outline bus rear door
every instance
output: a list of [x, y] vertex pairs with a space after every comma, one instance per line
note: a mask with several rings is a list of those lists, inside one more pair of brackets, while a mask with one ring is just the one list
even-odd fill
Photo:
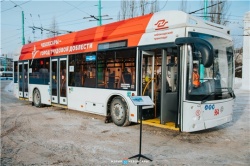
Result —
[[28, 61], [23, 61], [25, 62], [20, 62], [18, 63], [19, 73], [18, 82], [19, 80], [18, 86], [19, 84], [19, 97], [24, 98], [28, 98]]
[[53, 103], [55, 103], [67, 105], [67, 58], [65, 57], [58, 57], [60, 58], [55, 58], [51, 59], [51, 70], [52, 68], [51, 78], [52, 102]]

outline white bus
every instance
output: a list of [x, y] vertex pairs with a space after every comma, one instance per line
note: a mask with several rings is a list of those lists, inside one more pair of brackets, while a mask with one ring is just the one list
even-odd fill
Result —
[[0, 71], [0, 80], [13, 80], [13, 71]]
[[[235, 96], [233, 90], [234, 68], [233, 45], [229, 29], [223, 26], [208, 22], [180, 11], [163, 11], [88, 29], [27, 44], [23, 46], [19, 59], [14, 64], [17, 73], [14, 77], [15, 95], [20, 98], [25, 98], [38, 107], [42, 105], [61, 105], [70, 109], [102, 115], [111, 120], [118, 126], [126, 126], [133, 122], [139, 122], [140, 113], [142, 113], [143, 123], [169, 128], [185, 132], [192, 132], [211, 128], [223, 124], [232, 120], [232, 110]], [[150, 96], [155, 105], [143, 107], [141, 111], [130, 101], [130, 96], [143, 96]], [[193, 85], [193, 64], [198, 67], [199, 81], [199, 87]]]

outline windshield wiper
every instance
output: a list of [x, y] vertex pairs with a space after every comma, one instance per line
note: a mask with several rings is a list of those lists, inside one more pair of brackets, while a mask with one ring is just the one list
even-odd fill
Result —
[[[212, 92], [209, 94], [203, 97], [201, 101], [201, 104], [203, 104], [208, 101], [206, 99], [212, 95], [215, 94], [225, 93], [226, 92], [221, 92], [215, 91], [213, 92]], [[236, 97], [232, 89], [233, 88], [215, 88], [218, 89], [227, 89], [231, 97], [236, 98]]]
[[233, 90], [231, 90], [233, 89], [228, 87], [224, 87], [222, 88], [215, 88], [218, 89], [227, 89], [231, 97], [233, 97], [234, 100], [236, 97]]
[[211, 93], [203, 97], [201, 101], [201, 104], [203, 104], [208, 101], [206, 99], [212, 95], [218, 93], [216, 92], [211, 92]]

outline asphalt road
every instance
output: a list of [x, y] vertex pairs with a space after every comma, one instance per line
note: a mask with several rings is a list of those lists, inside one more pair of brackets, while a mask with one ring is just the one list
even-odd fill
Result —
[[[1, 165], [101, 165], [137, 165], [137, 159], [128, 160], [127, 158], [139, 153], [139, 125], [133, 125], [126, 127], [118, 127], [111, 123], [105, 124], [104, 117], [55, 107], [49, 107], [37, 108], [33, 106], [29, 102], [17, 99], [13, 97], [12, 93], [4, 89], [11, 81], [1, 81]], [[249, 165], [250, 161], [250, 99], [249, 91], [236, 90], [236, 101], [233, 114], [233, 121], [215, 128], [199, 132], [191, 133], [181, 133], [174, 131], [143, 125], [142, 142], [142, 154], [153, 159], [152, 163], [144, 159], [138, 165], [218, 165], [227, 165], [231, 166], [240, 165]]]

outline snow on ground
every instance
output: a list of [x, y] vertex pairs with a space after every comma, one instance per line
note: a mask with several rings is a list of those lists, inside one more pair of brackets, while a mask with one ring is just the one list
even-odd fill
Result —
[[242, 85], [242, 78], [235, 77], [234, 88], [236, 89], [240, 89]]
[[14, 84], [12, 80], [9, 84], [9, 85], [6, 86], [4, 90], [8, 92], [13, 92], [13, 90]]

